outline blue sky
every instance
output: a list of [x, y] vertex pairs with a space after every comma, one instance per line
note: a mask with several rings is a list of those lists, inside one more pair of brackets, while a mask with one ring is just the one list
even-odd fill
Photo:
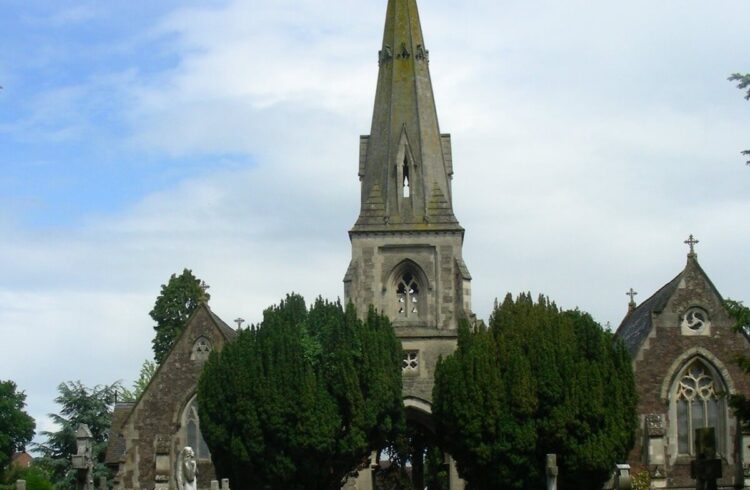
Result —
[[[29, 410], [45, 430], [58, 382], [79, 379], [90, 385], [122, 379], [129, 385], [149, 352], [153, 326], [147, 313], [168, 275], [188, 267], [212, 286], [211, 308], [228, 322], [237, 317], [259, 321], [262, 309], [291, 291], [336, 298], [350, 255], [347, 233], [358, 213], [358, 140], [369, 131], [386, 0], [302, 0], [111, 2], [5, 0], [0, 27], [0, 234], [0, 334], [12, 348], [0, 369], [0, 379], [13, 378], [28, 395]], [[749, 301], [750, 172], [739, 152], [750, 145], [750, 105], [726, 78], [734, 71], [750, 72], [749, 4], [745, 1], [587, 2], [422, 0], [420, 5], [442, 132], [452, 132], [454, 152], [454, 207], [466, 233], [464, 256], [473, 277], [474, 310], [486, 319], [494, 298], [512, 292], [546, 293], [564, 307], [580, 307], [616, 327], [627, 308], [626, 290], [634, 286], [642, 301], [683, 269], [688, 234], [697, 235], [700, 262], [724, 296]]]

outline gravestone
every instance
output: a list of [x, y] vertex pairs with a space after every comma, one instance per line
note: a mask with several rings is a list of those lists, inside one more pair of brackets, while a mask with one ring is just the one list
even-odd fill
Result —
[[558, 467], [556, 461], [556, 454], [546, 454], [546, 464], [547, 486], [547, 490], [557, 490], [557, 485]]
[[26, 481], [24, 480], [17, 480], [16, 483], [16, 490], [26, 490]]
[[696, 479], [696, 490], [717, 490], [717, 480], [722, 477], [722, 460], [716, 457], [716, 441], [715, 430], [712, 426], [711, 428], [705, 428], [695, 429], [695, 446], [696, 458], [691, 464], [691, 478]]

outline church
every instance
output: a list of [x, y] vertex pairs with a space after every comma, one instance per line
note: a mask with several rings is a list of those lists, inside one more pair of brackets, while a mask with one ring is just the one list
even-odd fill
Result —
[[[416, 0], [389, 0], [382, 43], [378, 55], [379, 70], [370, 134], [360, 137], [358, 175], [361, 186], [360, 215], [349, 232], [352, 257], [343, 279], [345, 302], [351, 301], [363, 315], [371, 304], [388, 315], [403, 346], [403, 397], [408, 421], [427, 432], [434, 430], [430, 411], [436, 361], [456, 349], [458, 320], [478, 321], [471, 308], [471, 276], [462, 256], [464, 231], [453, 211], [451, 136], [440, 131], [429, 69], [429, 51], [422, 32]], [[750, 484], [750, 435], [731, 414], [724, 395], [728, 393], [750, 393], [750, 384], [733, 360], [739, 355], [750, 356], [749, 339], [735, 333], [719, 292], [699, 265], [691, 236], [686, 268], [638, 306], [634, 301], [616, 334], [626, 345], [632, 357], [638, 391], [638, 431], [629, 462], [635, 471], [649, 471], [654, 489], [691, 485], [690, 462], [694, 458], [693, 429], [714, 426], [725, 485]], [[137, 402], [115, 406], [106, 462], [116, 474], [114, 489], [176, 489], [175, 465], [182, 447], [193, 447], [198, 468], [198, 488], [207, 488], [215, 476], [208, 447], [202, 439], [195, 393], [202, 366], [211, 350], [219, 350], [237, 334], [204, 304], [199, 306]], [[374, 458], [345, 487], [361, 489], [373, 489]], [[465, 488], [448, 454], [445, 459], [450, 489]]]

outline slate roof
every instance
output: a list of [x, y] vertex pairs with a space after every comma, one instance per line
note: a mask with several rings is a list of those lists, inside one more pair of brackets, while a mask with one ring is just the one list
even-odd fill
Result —
[[227, 324], [209, 308], [207, 308], [210, 315], [212, 319], [224, 336], [226, 340], [230, 341], [234, 339], [238, 334], [238, 332]]
[[653, 313], [658, 313], [662, 311], [675, 291], [683, 276], [683, 271], [637, 307], [624, 318], [615, 335], [623, 341], [631, 356], [635, 356], [636, 352], [651, 330]]
[[135, 404], [134, 402], [126, 402], [124, 403], [117, 403], [112, 414], [111, 425], [108, 444], [105, 459], [105, 464], [110, 465], [117, 465], [123, 458], [126, 447], [125, 440], [121, 433], [121, 429], [129, 414]]

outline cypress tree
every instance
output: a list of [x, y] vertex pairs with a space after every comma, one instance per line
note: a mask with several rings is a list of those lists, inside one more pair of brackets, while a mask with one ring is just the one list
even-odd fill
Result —
[[308, 311], [302, 296], [290, 295], [281, 303], [266, 310], [261, 324], [240, 333], [238, 339], [210, 357], [199, 382], [198, 399], [203, 433], [219, 476], [229, 478], [237, 488], [270, 489], [338, 489], [345, 478], [374, 450], [386, 446], [403, 427], [403, 408], [401, 398], [401, 348], [388, 319], [370, 310], [364, 322], [359, 320], [353, 306], [343, 309], [340, 303], [331, 303], [318, 299]]
[[461, 476], [467, 480], [471, 489], [509, 488], [513, 489], [540, 488], [544, 486], [545, 455], [549, 453], [557, 453], [560, 470], [559, 488], [566, 490], [600, 489], [617, 461], [623, 461], [632, 445], [635, 426], [635, 389], [630, 360], [625, 348], [587, 314], [579, 311], [561, 311], [543, 295], [535, 302], [529, 294], [521, 294], [515, 300], [509, 294], [494, 310], [487, 327], [478, 327], [472, 333], [465, 323], [461, 328], [456, 352], [438, 363], [435, 379], [433, 412], [442, 446], [455, 457]]

